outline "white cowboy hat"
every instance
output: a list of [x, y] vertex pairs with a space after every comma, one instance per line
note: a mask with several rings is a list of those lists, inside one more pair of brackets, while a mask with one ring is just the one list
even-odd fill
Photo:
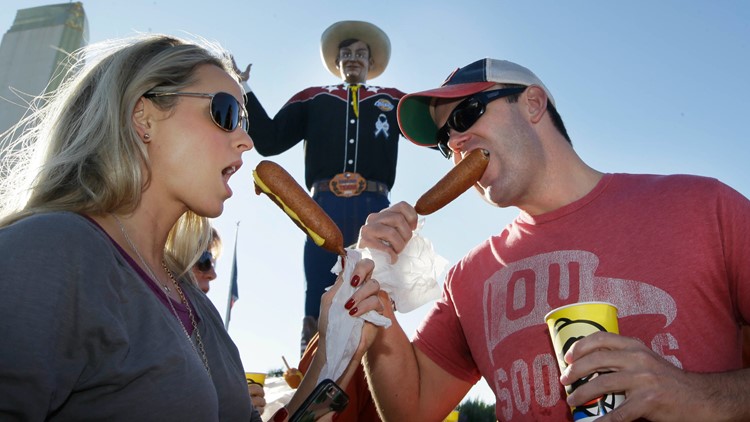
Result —
[[390, 56], [391, 48], [389, 39], [385, 32], [376, 26], [368, 22], [360, 21], [340, 21], [327, 28], [322, 34], [320, 51], [322, 60], [327, 69], [334, 75], [340, 79], [341, 75], [337, 66], [336, 58], [338, 54], [340, 42], [349, 39], [356, 39], [364, 42], [369, 45], [371, 53], [371, 57], [374, 63], [374, 68], [369, 70], [368, 75], [368, 79], [373, 79], [381, 74], [387, 66]]

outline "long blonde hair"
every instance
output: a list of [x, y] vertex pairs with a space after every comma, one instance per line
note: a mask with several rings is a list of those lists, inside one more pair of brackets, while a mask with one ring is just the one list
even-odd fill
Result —
[[[0, 183], [0, 228], [26, 217], [43, 212], [68, 211], [84, 214], [129, 213], [136, 209], [151, 175], [147, 152], [132, 123], [131, 116], [137, 102], [144, 93], [157, 87], [179, 90], [193, 83], [196, 67], [205, 64], [217, 65], [237, 78], [230, 55], [217, 45], [204, 41], [192, 42], [166, 35], [139, 35], [133, 37], [97, 43], [79, 50], [70, 56], [65, 80], [54, 93], [34, 101], [35, 109], [12, 130], [7, 132], [0, 145], [6, 151], [1, 170], [5, 176]], [[207, 247], [210, 236], [210, 226], [207, 219], [189, 211], [182, 215], [170, 232], [165, 251], [169, 267], [182, 275], [186, 273], [199, 254]], [[161, 97], [158, 102], [159, 107], [168, 110], [175, 105], [175, 97]], [[20, 133], [19, 137], [11, 141], [13, 133]]]

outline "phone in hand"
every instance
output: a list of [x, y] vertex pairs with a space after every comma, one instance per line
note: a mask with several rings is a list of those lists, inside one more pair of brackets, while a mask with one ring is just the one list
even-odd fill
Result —
[[345, 409], [348, 404], [349, 399], [346, 393], [333, 381], [329, 379], [325, 379], [318, 384], [313, 392], [307, 397], [302, 405], [291, 417], [290, 422], [310, 422], [316, 420], [325, 414], [331, 412], [339, 412]]

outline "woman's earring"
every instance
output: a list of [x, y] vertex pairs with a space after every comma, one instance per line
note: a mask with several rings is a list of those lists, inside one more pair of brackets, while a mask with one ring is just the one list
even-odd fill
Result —
[[150, 135], [147, 133], [144, 134], [144, 139], [146, 139], [146, 140], [150, 139]]

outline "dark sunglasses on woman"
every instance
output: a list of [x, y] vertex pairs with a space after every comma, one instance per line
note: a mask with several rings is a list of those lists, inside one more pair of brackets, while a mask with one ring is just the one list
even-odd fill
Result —
[[242, 104], [231, 94], [224, 92], [218, 92], [213, 94], [190, 92], [160, 92], [150, 91], [144, 94], [144, 98], [149, 98], [169, 96], [181, 96], [205, 98], [210, 98], [210, 116], [213, 122], [221, 129], [228, 132], [232, 132], [240, 125], [243, 130], [247, 131], [249, 127], [248, 116], [247, 112]]
[[195, 265], [198, 270], [202, 272], [207, 272], [212, 269], [214, 265], [213, 258], [212, 254], [208, 251], [204, 251], [199, 259]]
[[462, 101], [451, 111], [445, 124], [438, 131], [436, 135], [437, 147], [446, 158], [452, 157], [452, 151], [448, 145], [450, 138], [450, 130], [452, 129], [458, 132], [464, 132], [477, 122], [484, 113], [488, 104], [497, 99], [521, 93], [527, 88], [523, 87], [505, 88], [487, 91], [482, 91], [466, 98]]

